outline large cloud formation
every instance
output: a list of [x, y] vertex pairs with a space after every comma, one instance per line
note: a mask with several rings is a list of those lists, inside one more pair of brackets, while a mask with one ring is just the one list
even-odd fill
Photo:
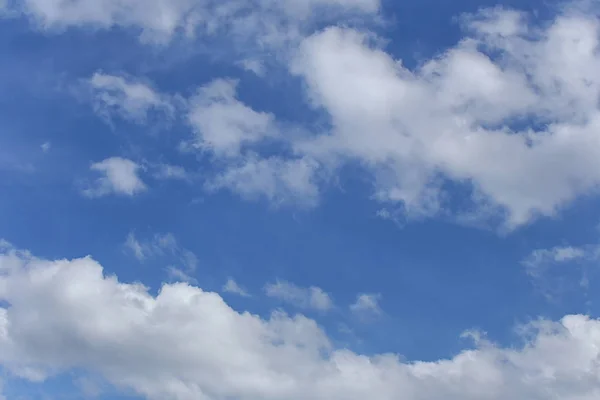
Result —
[[0, 258], [0, 304], [6, 304], [0, 311], [0, 364], [14, 374], [33, 381], [41, 381], [54, 374], [74, 370], [99, 374], [116, 387], [133, 391], [147, 399], [197, 400], [332, 399], [477, 400], [536, 399], [592, 400], [600, 397], [600, 321], [580, 315], [565, 316], [560, 322], [538, 322], [528, 327], [523, 346], [516, 348], [501, 348], [474, 335], [476, 346], [451, 358], [432, 362], [406, 362], [395, 354], [364, 355], [333, 347], [324, 331], [310, 318], [275, 313], [268, 319], [234, 310], [218, 295], [187, 284], [165, 284], [155, 297], [143, 285], [120, 282], [115, 276], [105, 276], [101, 265], [89, 257], [71, 260], [43, 260], [3, 243]]
[[525, 14], [499, 9], [489, 10], [463, 20], [468, 35], [453, 47], [411, 71], [374, 43], [371, 35], [333, 26], [303, 41], [291, 70], [306, 80], [310, 97], [316, 106], [325, 109], [331, 118], [332, 129], [330, 133], [297, 145], [300, 150], [322, 160], [330, 160], [333, 155], [341, 160], [357, 160], [374, 173], [376, 196], [386, 202], [401, 202], [408, 212], [430, 215], [445, 207], [443, 185], [446, 180], [471, 186], [473, 202], [480, 212], [491, 207], [502, 210], [509, 228], [523, 224], [538, 215], [552, 216], [563, 206], [580, 194], [595, 190], [600, 182], [600, 143], [598, 133], [600, 129], [600, 57], [599, 46], [600, 24], [596, 15], [570, 8], [545, 26], [537, 27], [529, 23]]
[[[283, 62], [291, 74], [302, 78], [310, 104], [329, 118], [329, 128], [307, 134], [310, 126], [292, 127], [269, 112], [256, 110], [236, 98], [236, 80], [219, 79], [200, 87], [196, 96], [190, 98], [180, 115], [193, 128], [197, 148], [214, 153], [226, 167], [206, 187], [231, 189], [247, 197], [263, 196], [274, 201], [308, 205], [317, 205], [321, 185], [349, 163], [358, 163], [371, 173], [375, 199], [411, 217], [426, 217], [446, 213], [464, 220], [496, 220], [509, 230], [542, 216], [554, 216], [578, 196], [596, 192], [600, 181], [600, 144], [597, 133], [600, 128], [600, 56], [599, 47], [600, 24], [595, 11], [572, 6], [563, 9], [550, 21], [535, 24], [527, 13], [497, 8], [461, 18], [466, 36], [454, 46], [410, 70], [381, 46], [382, 40], [371, 32], [334, 25], [320, 31], [298, 35]], [[265, 141], [280, 141], [291, 151], [263, 159], [260, 150]], [[134, 102], [126, 95], [111, 94], [112, 101], [122, 100], [121, 112]], [[455, 199], [449, 186], [469, 195]]]

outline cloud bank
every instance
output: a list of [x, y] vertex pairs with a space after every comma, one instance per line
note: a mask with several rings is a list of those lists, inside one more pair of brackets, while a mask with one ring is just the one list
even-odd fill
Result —
[[184, 283], [167, 284], [153, 297], [143, 285], [120, 282], [117, 277], [104, 275], [102, 266], [90, 257], [71, 260], [44, 260], [4, 243], [0, 260], [0, 301], [7, 305], [0, 309], [0, 363], [14, 374], [33, 381], [42, 381], [50, 376], [77, 369], [99, 374], [113, 385], [131, 390], [149, 399], [302, 399], [397, 399], [400, 393], [403, 399], [477, 400], [540, 399], [592, 400], [600, 396], [600, 321], [580, 315], [570, 315], [557, 322], [539, 321], [526, 328], [522, 347], [501, 348], [476, 336], [475, 348], [460, 352], [454, 357], [433, 362], [405, 361], [395, 354], [363, 355], [334, 347], [324, 331], [312, 320], [300, 315], [293, 317], [277, 312], [266, 319], [231, 309], [219, 295]]

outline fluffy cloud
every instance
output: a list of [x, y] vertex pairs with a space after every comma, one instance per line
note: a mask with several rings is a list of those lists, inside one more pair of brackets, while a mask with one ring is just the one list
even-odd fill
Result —
[[249, 199], [265, 198], [275, 205], [290, 204], [306, 207], [314, 206], [318, 202], [319, 192], [317, 184], [317, 173], [320, 167], [311, 157], [287, 158], [275, 156], [265, 158], [260, 153], [261, 146], [277, 140], [279, 144], [286, 144], [286, 139], [280, 135], [281, 130], [272, 114], [255, 110], [236, 98], [237, 81], [228, 79], [217, 79], [199, 88], [195, 96], [187, 100], [188, 108], [187, 120], [194, 132], [195, 138], [190, 145], [211, 155], [219, 172], [205, 183], [208, 190], [227, 189]]
[[[600, 128], [598, 101], [600, 94], [600, 57], [597, 51], [600, 24], [593, 13], [586, 14], [571, 7], [557, 15], [552, 22], [540, 27], [529, 22], [526, 14], [504, 9], [487, 10], [462, 19], [466, 35], [459, 43], [413, 70], [408, 69], [378, 46], [381, 40], [372, 34], [349, 28], [330, 27], [302, 40], [290, 66], [291, 72], [304, 80], [313, 106], [328, 112], [332, 131], [304, 136], [280, 135], [281, 126], [272, 114], [256, 110], [236, 98], [236, 80], [218, 79], [204, 86], [188, 102], [187, 118], [195, 133], [195, 145], [212, 154], [223, 168], [206, 186], [213, 189], [227, 188], [250, 198], [263, 196], [276, 203], [316, 204], [318, 200], [317, 172], [326, 166], [328, 171], [357, 161], [372, 173], [375, 199], [412, 217], [450, 213], [461, 221], [483, 219], [502, 220], [505, 228], [513, 229], [538, 216], [552, 216], [579, 195], [595, 191], [600, 183], [599, 148], [595, 132]], [[290, 156], [261, 157], [256, 148], [266, 140], [276, 140], [293, 149]], [[456, 202], [445, 189], [447, 181], [468, 188], [471, 194], [469, 201]], [[165, 96], [147, 94], [153, 99], [140, 108], [145, 110]]]
[[197, 135], [196, 147], [208, 150], [219, 156], [239, 156], [242, 146], [259, 142], [270, 136], [277, 135], [277, 130], [274, 125], [274, 116], [270, 114], [256, 111], [236, 99], [236, 91], [237, 81], [221, 79], [217, 79], [199, 89], [197, 95], [189, 99], [189, 109], [188, 120]]
[[91, 170], [104, 175], [97, 179], [93, 185], [83, 190], [84, 195], [90, 197], [99, 197], [111, 194], [117, 194], [121, 195], [132, 196], [146, 190], [146, 186], [138, 175], [139, 165], [130, 160], [118, 157], [112, 157], [91, 165]]
[[275, 283], [265, 285], [265, 293], [270, 297], [276, 298], [300, 308], [313, 309], [320, 311], [330, 311], [334, 306], [333, 302], [330, 296], [320, 288], [316, 287], [302, 288], [288, 282], [278, 281]]
[[[372, 174], [373, 196], [392, 216], [425, 217], [444, 213], [468, 223], [479, 220], [502, 221], [503, 228], [513, 229], [539, 216], [554, 216], [579, 195], [596, 192], [600, 183], [600, 149], [596, 133], [600, 126], [600, 56], [597, 51], [600, 25], [594, 12], [581, 12], [581, 8], [566, 7], [551, 21], [538, 27], [522, 12], [497, 8], [461, 18], [466, 35], [459, 43], [411, 70], [381, 48], [381, 40], [372, 33], [334, 26], [307, 37], [301, 34], [289, 49], [293, 54], [289, 70], [305, 82], [311, 104], [330, 115], [331, 131], [302, 135], [281, 135], [282, 126], [271, 113], [256, 110], [236, 98], [236, 80], [218, 79], [200, 88], [197, 95], [187, 100], [186, 118], [196, 134], [193, 144], [212, 155], [218, 171], [205, 185], [210, 189], [226, 188], [249, 198], [264, 197], [274, 202], [315, 206], [319, 202], [318, 172], [331, 171], [357, 161]], [[168, 96], [154, 92], [149, 86], [98, 73], [91, 80], [98, 88], [98, 106], [140, 121], [153, 108], [169, 110]], [[270, 15], [270, 8], [301, 21], [304, 7], [332, 6], [372, 13], [378, 9], [378, 2], [357, 0], [348, 2], [316, 0], [300, 6], [293, 2], [272, 3], [262, 0], [250, 15]], [[257, 148], [267, 140], [277, 140], [286, 152], [264, 157]], [[447, 187], [461, 187], [460, 193], [470, 193], [470, 198], [455, 199]], [[179, 1], [167, 7], [213, 7]], [[63, 7], [84, 7], [82, 0]], [[49, 1], [48, 11], [60, 4]], [[239, 26], [255, 25], [255, 19]], [[157, 1], [143, 7], [153, 9]], [[230, 11], [223, 3], [223, 15]]]
[[115, 276], [104, 276], [102, 267], [91, 258], [52, 261], [39, 259], [5, 245], [0, 256], [0, 300], [7, 305], [0, 309], [0, 364], [13, 374], [37, 381], [52, 375], [77, 369], [100, 375], [116, 387], [132, 391], [148, 399], [288, 399], [397, 399], [399, 392], [406, 400], [469, 400], [540, 399], [591, 400], [600, 397], [600, 321], [580, 315], [570, 315], [557, 322], [542, 321], [527, 327], [523, 347], [503, 348], [478, 338], [474, 349], [462, 351], [453, 358], [430, 362], [405, 362], [393, 354], [366, 356], [333, 347], [324, 332], [310, 319], [276, 313], [267, 319], [233, 310], [217, 295], [183, 283], [166, 285], [153, 297], [143, 285], [119, 282]]
[[[136, 122], [147, 122], [150, 111], [158, 111], [169, 120], [177, 108], [171, 99], [181, 98], [182, 108], [186, 109], [185, 118], [193, 133], [192, 140], [181, 143], [185, 151], [198, 150], [212, 158], [216, 172], [207, 178], [205, 187], [209, 190], [227, 189], [249, 199], [265, 198], [276, 205], [288, 204], [305, 207], [317, 205], [319, 194], [318, 183], [320, 165], [310, 157], [284, 158], [275, 156], [263, 158], [258, 151], [270, 140], [288, 146], [286, 140], [280, 134], [281, 129], [272, 114], [255, 110], [237, 98], [237, 81], [229, 79], [216, 79], [202, 86], [188, 99], [157, 92], [148, 85], [121, 77], [96, 73], [90, 81], [96, 92], [94, 98], [96, 110], [102, 115], [107, 117], [116, 114]], [[190, 179], [187, 171], [181, 167], [164, 164], [150, 165], [154, 171], [153, 176], [158, 179]]]
[[600, 127], [598, 100], [600, 92], [600, 56], [598, 52], [599, 23], [595, 14], [569, 9], [543, 28], [530, 25], [522, 13], [496, 9], [463, 19], [468, 35], [455, 46], [411, 71], [378, 46], [378, 37], [351, 29], [331, 27], [306, 39], [291, 67], [292, 72], [305, 78], [313, 105], [327, 111], [331, 118], [332, 133], [295, 144], [299, 150], [324, 162], [358, 160], [374, 174], [375, 193], [380, 201], [400, 204], [411, 215], [432, 215], [444, 208], [446, 196], [441, 187], [446, 179], [472, 188], [472, 206], [454, 212], [495, 209], [505, 215], [507, 228], [513, 228], [538, 215], [551, 216], [578, 195], [595, 190], [600, 182], [597, 132]]

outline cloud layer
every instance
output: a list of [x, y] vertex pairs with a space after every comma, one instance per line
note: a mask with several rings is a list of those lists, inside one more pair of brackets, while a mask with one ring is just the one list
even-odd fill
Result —
[[[177, 33], [191, 38], [197, 35], [209, 36], [224, 32], [241, 39], [255, 38], [264, 44], [277, 44], [295, 34], [301, 27], [319, 16], [330, 13], [357, 13], [365, 15], [376, 14], [379, 9], [379, 0], [312, 0], [299, 2], [292, 0], [256, 0], [250, 1], [228, 0], [224, 1], [204, 0], [113, 0], [107, 1], [85, 0], [16, 0], [7, 5], [0, 1], [0, 10], [10, 15], [26, 15], [39, 28], [46, 31], [62, 30], [69, 27], [91, 26], [97, 29], [110, 29], [115, 27], [128, 28], [140, 32], [140, 38], [145, 42], [164, 44], [169, 42]], [[318, 9], [322, 12], [313, 15]]]
[[15, 374], [36, 382], [62, 372], [80, 369], [101, 375], [113, 385], [131, 390], [149, 399], [290, 399], [397, 399], [400, 392], [403, 399], [460, 400], [548, 399], [591, 400], [600, 396], [600, 321], [577, 315], [566, 316], [559, 322], [540, 321], [527, 327], [523, 347], [501, 348], [474, 335], [476, 346], [449, 359], [432, 362], [404, 362], [398, 355], [388, 354], [368, 356], [333, 347], [325, 333], [314, 321], [302, 316], [291, 317], [277, 312], [267, 319], [246, 313], [238, 313], [228, 306], [219, 295], [185, 284], [164, 285], [155, 297], [143, 285], [123, 283], [114, 276], [104, 276], [102, 267], [90, 257], [72, 260], [43, 260], [4, 244], [0, 260], [0, 300], [9, 305], [0, 309], [0, 363]]
[[[371, 173], [374, 198], [409, 217], [427, 217], [442, 214], [451, 215], [461, 221], [501, 221], [504, 228], [513, 229], [539, 216], [553, 216], [580, 195], [595, 193], [600, 182], [597, 131], [600, 127], [600, 56], [598, 50], [600, 26], [594, 12], [583, 13], [580, 8], [568, 7], [543, 26], [528, 20], [532, 16], [512, 10], [494, 9], [461, 18], [465, 36], [458, 44], [411, 70], [381, 47], [382, 39], [367, 31], [335, 26], [299, 38], [284, 66], [302, 80], [312, 106], [329, 118], [329, 130], [307, 133], [307, 127], [286, 125], [270, 112], [258, 111], [236, 98], [238, 81], [223, 77], [199, 87], [196, 95], [186, 99], [182, 117], [193, 130], [191, 145], [211, 155], [217, 166], [224, 167], [205, 183], [208, 189], [226, 188], [249, 198], [264, 197], [274, 202], [315, 206], [319, 200], [322, 185], [346, 165], [358, 163]], [[93, 78], [100, 102], [139, 121], [151, 107], [168, 107], [163, 100], [171, 97], [122, 78], [97, 74]], [[267, 155], [265, 145], [276, 141], [286, 151]], [[468, 198], [455, 199], [448, 186], [465, 188]], [[354, 4], [369, 10], [368, 2]]]
[[[600, 183], [600, 24], [597, 11], [569, 5], [543, 24], [518, 11], [497, 8], [461, 17], [464, 37], [453, 46], [411, 68], [386, 48], [384, 39], [368, 29], [382, 9], [378, 0], [225, 0], [70, 0], [0, 0], [0, 9], [11, 17], [23, 16], [44, 34], [74, 27], [134, 30], [143, 42], [167, 46], [183, 36], [189, 41], [227, 37], [237, 62], [266, 79], [274, 63], [300, 85], [311, 109], [326, 121], [320, 124], [283, 121], [275, 112], [258, 109], [241, 98], [238, 88], [244, 83], [227, 76], [200, 83], [185, 93], [169, 93], [143, 77], [99, 71], [86, 79], [95, 112], [105, 118], [118, 117], [143, 126], [162, 118], [184, 128], [187, 138], [178, 149], [195, 152], [209, 165], [200, 186], [207, 191], [226, 189], [248, 199], [263, 198], [274, 204], [315, 207], [324, 189], [350, 165], [366, 170], [373, 200], [387, 207], [380, 216], [418, 218], [445, 215], [460, 221], [494, 221], [511, 230], [542, 216], [553, 217], [578, 197], [596, 192]], [[105, 274], [102, 266], [91, 257], [69, 260], [43, 260], [0, 241], [0, 366], [13, 375], [36, 383], [72, 371], [85, 371], [150, 400], [210, 400], [343, 399], [468, 400], [543, 399], [590, 400], [600, 398], [600, 321], [584, 315], [567, 315], [559, 321], [541, 320], [521, 328], [521, 343], [507, 348], [488, 341], [483, 334], [470, 333], [475, 345], [450, 358], [433, 361], [406, 360], [396, 354], [362, 354], [338, 347], [314, 319], [277, 312], [265, 317], [232, 309], [219, 295], [195, 286], [196, 257], [168, 234], [139, 241], [132, 232], [124, 245], [138, 261], [167, 256], [174, 261], [166, 269], [172, 282], [155, 293], [139, 283], [128, 283]], [[188, 167], [102, 156], [89, 167], [96, 178], [82, 193], [90, 198], [111, 195], [133, 196], [150, 189], [139, 173], [146, 168], [155, 179], [193, 180]], [[555, 264], [598, 260], [596, 245], [584, 247], [560, 247], [534, 252], [524, 263], [531, 277], [540, 280]], [[302, 288], [283, 281], [265, 286], [266, 294], [305, 310], [329, 311], [335, 307], [330, 295], [317, 287]], [[380, 315], [379, 294], [360, 294], [349, 310], [362, 317]], [[246, 289], [229, 279], [222, 291], [248, 297]], [[356, 25], [342, 17], [358, 15], [368, 22]]]

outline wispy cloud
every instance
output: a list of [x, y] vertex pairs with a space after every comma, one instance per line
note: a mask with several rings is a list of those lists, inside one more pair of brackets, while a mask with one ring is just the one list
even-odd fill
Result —
[[190, 179], [190, 177], [186, 169], [180, 166], [162, 163], [154, 165], [153, 166], [154, 171], [153, 175], [156, 179], [165, 180], [179, 180], [186, 181]]
[[167, 260], [169, 264], [166, 268], [168, 274], [171, 279], [179, 279], [188, 282], [194, 282], [191, 275], [196, 271], [198, 264], [198, 258], [193, 252], [181, 246], [175, 237], [172, 233], [159, 233], [154, 235], [149, 239], [139, 240], [134, 232], [130, 232], [127, 237], [123, 245], [125, 250], [142, 262], [152, 259], [157, 259]]
[[277, 281], [277, 282], [265, 285], [265, 292], [267, 296], [275, 298], [300, 308], [309, 309], [313, 309], [319, 311], [330, 311], [334, 306], [333, 302], [329, 294], [325, 292], [320, 288], [312, 286], [307, 288], [300, 287], [288, 282], [282, 281]]
[[250, 297], [250, 295], [247, 291], [246, 289], [241, 286], [232, 278], [228, 278], [227, 282], [224, 285], [222, 289], [224, 293], [230, 293], [238, 295], [244, 297]]
[[166, 269], [168, 277], [171, 281], [184, 282], [191, 284], [197, 284], [197, 280], [187, 272], [180, 268], [173, 266], [168, 266]]
[[140, 81], [119, 76], [105, 74], [98, 72], [91, 77], [87, 83], [92, 91], [92, 102], [97, 113], [104, 117], [109, 118], [114, 115], [139, 123], [145, 123], [148, 119], [149, 112], [153, 111], [158, 112], [169, 118], [173, 116], [175, 107], [169, 98], [153, 89], [150, 85]]
[[600, 244], [595, 244], [576, 247], [572, 246], [558, 246], [547, 249], [537, 249], [533, 251], [523, 260], [522, 264], [535, 287], [549, 300], [556, 301], [573, 290], [587, 290], [590, 283], [589, 275], [594, 269], [598, 269], [596, 264], [600, 258]]
[[144, 248], [148, 246], [143, 245], [138, 241], [133, 232], [128, 234], [128, 235], [124, 245], [126, 249], [132, 253], [139, 261], [143, 261], [147, 256], [151, 249]]

